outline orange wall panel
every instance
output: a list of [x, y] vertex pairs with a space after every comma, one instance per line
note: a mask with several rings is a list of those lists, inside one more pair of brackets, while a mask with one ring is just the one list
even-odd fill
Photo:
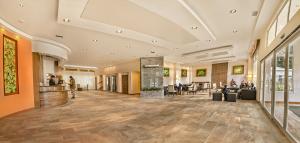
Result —
[[[16, 112], [23, 111], [21, 110], [29, 109], [34, 107], [33, 81], [32, 56], [32, 48], [31, 41], [26, 39], [22, 37], [16, 38], [15, 34], [6, 30], [4, 31], [0, 31], [0, 86], [0, 118]], [[19, 88], [19, 94], [4, 96], [3, 70], [3, 35], [5, 35], [17, 40], [18, 42], [18, 68]]]

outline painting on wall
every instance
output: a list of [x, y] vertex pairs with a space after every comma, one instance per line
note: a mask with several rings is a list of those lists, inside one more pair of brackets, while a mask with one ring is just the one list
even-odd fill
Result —
[[244, 74], [244, 65], [235, 65], [234, 67], [233, 65], [232, 74], [235, 75], [239, 75]]
[[165, 68], [164, 67], [163, 72], [164, 77], [169, 77], [170, 73], [170, 69], [169, 68]]
[[196, 76], [199, 77], [205, 77], [206, 75], [206, 69], [197, 69], [196, 72]]
[[18, 80], [18, 58], [17, 60], [18, 55], [17, 50], [17, 41], [9, 37], [4, 35], [3, 38], [3, 69], [4, 87], [4, 95], [10, 95], [19, 93]]
[[181, 77], [187, 77], [187, 69], [181, 69]]

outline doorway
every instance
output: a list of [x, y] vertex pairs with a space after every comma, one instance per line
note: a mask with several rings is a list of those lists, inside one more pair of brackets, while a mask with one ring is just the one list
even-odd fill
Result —
[[124, 94], [128, 94], [128, 75], [122, 75], [122, 93]]
[[[212, 76], [211, 74], [212, 83], [217, 85], [218, 88], [220, 88], [220, 86], [227, 84], [227, 77], [228, 67], [228, 63], [219, 63], [217, 64], [212, 64]], [[222, 85], [220, 84], [221, 82], [222, 84]]]

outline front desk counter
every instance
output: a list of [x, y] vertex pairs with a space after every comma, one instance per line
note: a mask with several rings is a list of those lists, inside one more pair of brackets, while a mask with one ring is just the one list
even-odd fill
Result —
[[68, 92], [65, 88], [65, 86], [40, 86], [40, 104], [41, 108], [46, 108], [58, 106], [63, 105], [67, 103], [69, 99], [68, 96]]

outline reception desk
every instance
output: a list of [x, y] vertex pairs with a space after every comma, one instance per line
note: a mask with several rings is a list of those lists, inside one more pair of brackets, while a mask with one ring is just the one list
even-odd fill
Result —
[[63, 105], [67, 103], [69, 98], [68, 97], [68, 91], [64, 89], [66, 88], [63, 86], [40, 86], [40, 104], [41, 108], [45, 108], [58, 106]]

